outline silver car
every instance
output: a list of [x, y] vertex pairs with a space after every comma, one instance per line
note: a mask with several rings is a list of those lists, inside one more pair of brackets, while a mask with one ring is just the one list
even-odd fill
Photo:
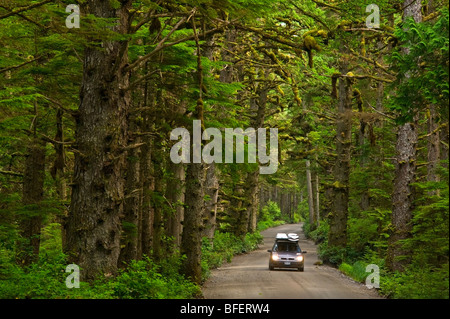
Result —
[[307, 251], [302, 251], [298, 243], [298, 236], [284, 236], [284, 234], [278, 234], [272, 249], [267, 251], [270, 252], [269, 263], [269, 269], [272, 270], [276, 268], [295, 268], [300, 271], [304, 271], [304, 255]]

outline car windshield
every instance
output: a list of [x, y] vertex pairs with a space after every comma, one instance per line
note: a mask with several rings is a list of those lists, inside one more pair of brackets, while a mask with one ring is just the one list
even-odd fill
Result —
[[280, 242], [276, 244], [274, 248], [274, 251], [283, 252], [296, 252], [300, 253], [301, 251], [299, 246], [295, 243]]

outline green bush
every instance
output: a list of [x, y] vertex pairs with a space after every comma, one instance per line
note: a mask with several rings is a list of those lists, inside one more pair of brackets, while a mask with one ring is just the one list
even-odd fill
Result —
[[132, 261], [126, 270], [121, 271], [117, 277], [108, 283], [113, 297], [121, 299], [183, 299], [195, 297], [201, 293], [199, 287], [178, 273], [177, 269], [180, 262], [180, 257], [174, 266], [167, 263], [168, 269], [164, 269], [161, 265], [157, 265], [148, 257], [138, 261]]
[[340, 264], [339, 269], [342, 272], [348, 276], [359, 282], [365, 282], [366, 277], [370, 274], [366, 271], [367, 264], [361, 261], [357, 261], [351, 265], [347, 263], [344, 262]]
[[266, 230], [266, 229], [282, 225], [286, 222], [283, 218], [281, 211], [276, 202], [269, 201], [260, 211], [257, 226], [257, 230], [260, 231]]
[[449, 299], [449, 264], [447, 263], [438, 268], [433, 268], [425, 266], [426, 265], [418, 266], [418, 265], [410, 267], [402, 273], [397, 272], [380, 278], [380, 292], [390, 298], [399, 299]]
[[[0, 298], [9, 299], [81, 299], [161, 299], [193, 298], [200, 295], [201, 291], [199, 287], [178, 273], [181, 259], [175, 256], [171, 259], [157, 265], [149, 258], [131, 262], [126, 269], [120, 270], [118, 275], [114, 278], [108, 277], [101, 277], [91, 283], [81, 282], [79, 288], [70, 289], [66, 287], [65, 281], [68, 275], [65, 270], [68, 263], [65, 256], [61, 254], [56, 258], [42, 258], [36, 263], [27, 268], [22, 268], [8, 261], [8, 268], [2, 262], [2, 280], [0, 286]], [[0, 256], [5, 257], [4, 251]]]
[[38, 262], [33, 264], [28, 267], [24, 268], [17, 266], [14, 261], [8, 260], [7, 273], [3, 272], [2, 281], [0, 285], [0, 297], [7, 299], [17, 299], [31, 298], [36, 299], [43, 298], [47, 299], [60, 298], [68, 298], [70, 293], [65, 284], [65, 278], [69, 275], [65, 273], [66, 264], [64, 255], [61, 255], [56, 258], [41, 258]]
[[267, 221], [271, 220], [273, 221], [282, 220], [282, 216], [281, 211], [277, 203], [272, 201], [268, 201], [266, 205], [261, 209], [259, 219], [261, 221]]
[[285, 224], [285, 221], [280, 220], [276, 221], [268, 220], [270, 221], [262, 221], [258, 222], [257, 226], [257, 230], [260, 231], [266, 230], [266, 229], [279, 226]]
[[319, 245], [318, 248], [318, 254], [320, 259], [327, 263], [333, 264], [334, 265], [338, 265], [342, 263], [345, 259], [346, 253], [346, 248], [342, 247], [332, 247], [328, 246], [328, 241], [325, 241]]
[[303, 229], [307, 238], [311, 239], [317, 244], [321, 243], [327, 240], [328, 237], [329, 225], [326, 221], [321, 221], [319, 227], [315, 228], [309, 223], [309, 219], [308, 219], [304, 222], [303, 227]]

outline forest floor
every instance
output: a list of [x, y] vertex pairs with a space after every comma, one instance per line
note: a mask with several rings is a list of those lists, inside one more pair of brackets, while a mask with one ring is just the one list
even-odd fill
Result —
[[[336, 269], [326, 265], [314, 265], [318, 261], [317, 248], [314, 242], [305, 238], [301, 224], [287, 224], [263, 231], [264, 242], [260, 245], [259, 249], [249, 253], [235, 256], [232, 262], [212, 271], [210, 278], [202, 288], [205, 299], [337, 299], [362, 299], [383, 298], [373, 289], [369, 289], [363, 284], [357, 282], [346, 276]], [[305, 255], [305, 267], [304, 272], [288, 269], [269, 271], [268, 266], [269, 253], [266, 251], [272, 247], [277, 232], [292, 233], [298, 233], [300, 237], [299, 244], [302, 250], [308, 251]]]

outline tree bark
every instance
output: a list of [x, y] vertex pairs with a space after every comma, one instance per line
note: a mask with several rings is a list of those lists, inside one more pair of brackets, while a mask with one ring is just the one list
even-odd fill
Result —
[[[388, 248], [386, 262], [388, 268], [392, 271], [403, 271], [409, 263], [409, 258], [410, 252], [403, 248], [402, 241], [410, 237], [412, 228], [411, 222], [414, 205], [414, 188], [412, 184], [416, 181], [416, 149], [418, 141], [418, 132], [417, 128], [418, 116], [416, 114], [412, 123], [407, 123], [403, 124], [398, 127], [396, 144], [396, 156], [394, 184], [392, 199], [392, 212], [391, 221], [393, 229], [388, 242]], [[403, 15], [403, 21], [412, 16], [416, 22], [421, 22], [422, 18], [421, 11], [421, 1], [417, 0], [405, 0], [404, 5], [405, 9]], [[409, 54], [409, 47], [404, 47], [403, 54]], [[408, 77], [407, 73], [404, 77]]]
[[258, 194], [259, 190], [259, 168], [256, 171], [248, 173], [247, 179], [248, 187], [246, 191], [246, 197], [248, 200], [246, 214], [248, 217], [248, 223], [247, 232], [252, 233], [256, 231], [257, 225], [257, 219], [259, 203], [259, 198]]
[[186, 181], [186, 205], [183, 226], [183, 230], [181, 248], [181, 253], [186, 255], [186, 259], [183, 260], [182, 269], [183, 274], [189, 278], [194, 282], [200, 284], [202, 279], [201, 264], [202, 219], [204, 207], [204, 191], [205, 173], [204, 164], [200, 163], [192, 163], [187, 164]]
[[[440, 163], [440, 146], [439, 123], [438, 125], [436, 110], [435, 105], [430, 105], [429, 109], [428, 126], [428, 135], [429, 133], [427, 144], [428, 153], [427, 156], [427, 181], [432, 182], [436, 182], [440, 181], [440, 177], [437, 171]], [[439, 195], [439, 190], [429, 192], [429, 196], [435, 195]]]
[[161, 144], [157, 142], [155, 146], [155, 151], [153, 152], [154, 178], [154, 190], [152, 194], [152, 204], [154, 211], [152, 244], [153, 252], [152, 256], [155, 261], [160, 261], [162, 254], [162, 247], [163, 223], [163, 204], [164, 197], [163, 199], [164, 192], [163, 167], [162, 155], [163, 151]]
[[306, 176], [307, 192], [308, 196], [307, 196], [309, 211], [309, 222], [312, 227], [314, 227], [315, 223], [315, 210], [314, 206], [313, 189], [312, 185], [311, 168], [310, 160], [308, 158], [306, 161]]
[[[414, 196], [412, 183], [415, 183], [416, 165], [416, 150], [418, 135], [416, 126], [412, 123], [407, 123], [400, 126], [397, 133], [396, 152], [396, 166], [392, 199], [392, 221], [393, 231], [389, 239], [387, 262], [389, 269], [393, 271], [402, 271], [408, 263], [408, 258], [409, 252], [402, 248], [401, 240], [409, 238], [412, 227], [410, 223], [412, 216], [413, 204]], [[398, 258], [405, 257], [402, 259]]]
[[[153, 165], [151, 160], [152, 154], [151, 150], [153, 143], [151, 136], [144, 136], [143, 139], [144, 144], [141, 150], [141, 170], [142, 178], [141, 182], [142, 188], [142, 207], [141, 216], [139, 222], [138, 259], [145, 255], [150, 256], [152, 247], [153, 227], [153, 222], [154, 210], [151, 203], [152, 203], [151, 197], [154, 189]], [[144, 115], [144, 123], [144, 127], [150, 128], [148, 115]]]
[[[124, 189], [124, 172], [126, 167], [127, 125], [127, 118], [130, 102], [130, 92], [124, 89], [128, 87], [130, 74], [124, 70], [128, 64], [128, 41], [102, 39], [98, 46], [90, 46], [85, 49], [79, 111], [76, 126], [76, 135], [77, 151], [75, 155], [75, 162], [71, 206], [67, 226], [67, 244], [66, 251], [71, 262], [79, 265], [81, 269], [81, 278], [90, 280], [101, 274], [112, 275], [116, 274], [120, 249], [121, 222], [120, 217], [123, 213]], [[131, 16], [130, 11], [132, 1], [121, 1], [118, 9], [113, 8], [110, 1], [90, 0], [82, 5], [82, 12], [101, 18], [117, 18], [118, 22], [112, 30], [120, 34], [127, 34]]]
[[[138, 229], [141, 205], [140, 173], [140, 158], [141, 148], [134, 148], [128, 151], [125, 190], [124, 215], [122, 222], [121, 249], [119, 260], [119, 266], [124, 266], [131, 261], [137, 259], [138, 245]], [[135, 122], [136, 118], [132, 117], [131, 118], [129, 126], [131, 132], [136, 132], [138, 128]], [[129, 140], [129, 144], [140, 143], [140, 137]]]
[[[150, 257], [152, 246], [154, 209], [152, 205], [152, 195], [155, 188], [154, 169], [152, 159], [152, 151], [154, 143], [152, 135], [147, 134], [142, 136], [142, 142], [144, 143], [141, 148], [140, 164], [141, 174], [142, 201], [141, 212], [139, 220], [138, 237], [138, 250], [137, 255], [138, 259], [145, 255]], [[143, 119], [142, 128], [143, 132], [150, 132], [154, 131], [154, 114], [149, 110], [145, 110], [142, 114]], [[156, 104], [154, 96], [155, 88], [151, 86], [147, 83], [144, 90], [144, 98], [145, 104], [151, 106], [153, 110]]]
[[184, 185], [185, 181], [185, 168], [183, 164], [175, 164], [169, 161], [169, 168], [171, 175], [167, 181], [166, 194], [168, 201], [172, 204], [171, 213], [168, 217], [167, 226], [167, 231], [168, 235], [174, 238], [173, 242], [176, 248], [179, 248], [181, 243], [182, 226], [184, 215], [184, 207], [183, 205], [185, 201]]
[[214, 238], [214, 234], [216, 227], [217, 212], [217, 208], [219, 188], [219, 182], [217, 176], [215, 165], [214, 163], [210, 163], [206, 171], [205, 190], [205, 195], [207, 195], [210, 200], [205, 201], [205, 204], [203, 220], [203, 229], [202, 236], [207, 238], [212, 241]]
[[[314, 195], [315, 201], [314, 205], [315, 209], [316, 222], [316, 226], [319, 227], [320, 223], [320, 201], [319, 182], [319, 174], [317, 170], [316, 170], [315, 174]], [[316, 168], [318, 169], [317, 158], [317, 152], [315, 155], [316, 164]]]
[[[54, 162], [51, 173], [55, 181], [58, 198], [62, 201], [66, 201], [67, 197], [66, 183], [65, 172], [65, 154], [64, 145], [61, 143], [64, 142], [63, 114], [62, 109], [58, 109], [56, 115], [56, 128], [55, 141], [60, 142], [54, 144], [55, 152], [56, 153]], [[56, 218], [61, 225], [61, 233], [62, 247], [66, 247], [66, 240], [65, 225], [67, 218], [68, 211], [64, 209], [63, 213]]]
[[[257, 169], [253, 172], [248, 173], [247, 180], [246, 198], [248, 199], [247, 209], [246, 213], [248, 216], [248, 227], [247, 231], [252, 233], [256, 231], [257, 225], [257, 219], [259, 203], [259, 168], [255, 168]], [[266, 109], [268, 88], [262, 87], [257, 89], [258, 99], [251, 98], [250, 102], [250, 106], [254, 114], [251, 120], [252, 127], [256, 130], [264, 126], [264, 122]]]
[[333, 183], [334, 195], [333, 210], [330, 217], [330, 223], [329, 238], [328, 242], [329, 246], [341, 247], [345, 247], [347, 243], [347, 227], [348, 211], [349, 189], [350, 160], [351, 152], [352, 115], [352, 88], [353, 80], [347, 77], [339, 79], [339, 99], [336, 134], [336, 150], [337, 156], [334, 168], [334, 185]]
[[27, 266], [38, 260], [39, 256], [40, 239], [42, 223], [42, 213], [40, 212], [39, 205], [43, 198], [44, 190], [45, 166], [45, 142], [35, 137], [30, 143], [27, 152], [23, 177], [23, 198], [22, 202], [26, 206], [25, 213], [19, 216], [19, 222], [21, 239], [18, 244], [16, 259], [20, 265]]

